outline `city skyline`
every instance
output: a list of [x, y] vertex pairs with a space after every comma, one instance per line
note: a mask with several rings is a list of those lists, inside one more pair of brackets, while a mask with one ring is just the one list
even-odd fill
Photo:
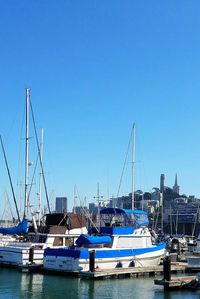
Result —
[[[44, 127], [44, 140], [43, 163], [50, 200], [53, 205], [56, 197], [67, 197], [70, 211], [73, 205], [74, 186], [77, 186], [81, 200], [85, 198], [88, 204], [97, 193], [97, 184], [99, 183], [101, 196], [110, 197], [116, 196], [132, 126], [135, 122], [136, 132], [135, 189], [148, 191], [159, 185], [160, 174], [165, 174], [167, 186], [173, 186], [176, 172], [181, 194], [200, 196], [200, 143], [199, 139], [200, 125], [199, 115], [200, 65], [199, 57], [200, 45], [199, 33], [200, 23], [199, 14], [200, 4], [197, 0], [190, 3], [187, 0], [163, 3], [159, 1], [150, 2], [118, 1], [85, 2], [81, 1], [40, 2], [23, 0], [17, 3], [9, 0], [1, 4], [0, 19], [0, 34], [1, 38], [0, 63], [1, 132], [18, 201], [23, 206], [25, 115], [25, 88], [29, 87], [33, 106], [38, 134]], [[0, 195], [3, 202], [7, 192], [12, 203], [8, 178], [2, 153], [0, 157], [1, 168], [0, 185]], [[131, 159], [130, 152], [120, 195], [131, 193]], [[32, 173], [36, 162], [37, 148], [35, 144], [32, 123], [30, 129], [30, 162], [32, 162]], [[32, 201], [37, 202], [38, 184], [39, 178], [35, 178], [32, 193]], [[46, 196], [43, 191], [43, 204]]]

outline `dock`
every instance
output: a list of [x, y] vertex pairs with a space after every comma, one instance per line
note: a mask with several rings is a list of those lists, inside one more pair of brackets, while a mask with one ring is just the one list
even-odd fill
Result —
[[[98, 279], [104, 279], [109, 278], [113, 279], [117, 278], [136, 277], [146, 277], [162, 275], [163, 273], [163, 265], [156, 266], [152, 267], [135, 267], [123, 268], [105, 269], [95, 268], [94, 271], [90, 271], [70, 272], [60, 271], [44, 269], [42, 265], [38, 266], [33, 264], [21, 269], [22, 271], [26, 271], [34, 273], [49, 274], [63, 275], [70, 276], [76, 276], [82, 279], [89, 279], [93, 280]], [[185, 273], [185, 272], [187, 264], [187, 263], [180, 262], [182, 263], [172, 263], [171, 266], [171, 272], [174, 273]]]
[[169, 289], [186, 288], [195, 288], [199, 287], [199, 282], [197, 276], [186, 276], [184, 277], [177, 277], [171, 278], [171, 280], [170, 281], [162, 280], [154, 280], [154, 282], [156, 285], [160, 285], [164, 287], [164, 289], [169, 290]]
[[[160, 265], [159, 266], [153, 267], [140, 267], [136, 268], [132, 267], [128, 268], [123, 268], [107, 269], [101, 270], [103, 269], [97, 269], [94, 271], [85, 271], [79, 272], [79, 277], [83, 279], [94, 279], [115, 278], [136, 277], [154, 276], [163, 274], [163, 267], [164, 266]], [[186, 263], [177, 263], [173, 265], [171, 265], [171, 272], [174, 273], [181, 273], [185, 272]]]

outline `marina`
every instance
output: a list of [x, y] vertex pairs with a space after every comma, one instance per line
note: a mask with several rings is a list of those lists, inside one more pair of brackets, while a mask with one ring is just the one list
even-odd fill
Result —
[[[194, 260], [191, 268], [189, 257], [185, 257], [185, 262], [181, 262], [183, 252], [190, 252], [191, 256], [200, 247], [199, 238], [194, 237], [198, 230], [197, 216], [192, 215], [194, 221], [192, 235], [178, 235], [178, 217], [176, 217], [176, 234], [168, 236], [166, 223], [171, 220], [171, 214], [166, 218], [165, 209], [167, 212], [166, 190], [164, 183], [163, 175], [161, 175], [161, 186], [159, 192], [159, 208], [155, 209], [156, 223], [148, 220], [152, 215], [145, 210], [143, 204], [134, 189], [134, 176], [135, 124], [133, 124], [129, 146], [132, 142], [132, 189], [127, 202], [123, 202], [122, 206], [128, 203], [128, 208], [118, 207], [120, 197], [106, 205], [100, 205], [99, 184], [97, 190], [97, 210], [92, 219], [86, 208], [80, 207], [80, 212], [75, 211], [77, 207], [74, 204], [73, 213], [69, 213], [58, 211], [51, 212], [47, 193], [46, 195], [48, 211], [43, 217], [36, 220], [31, 211], [29, 201], [28, 179], [29, 175], [29, 106], [30, 104], [33, 120], [34, 118], [30, 96], [30, 90], [26, 88], [26, 126], [25, 183], [25, 192], [24, 213], [21, 221], [13, 192], [13, 196], [18, 216], [18, 223], [15, 227], [0, 228], [1, 235], [0, 242], [0, 272], [9, 271], [14, 275], [21, 275], [22, 279], [35, 281], [39, 278], [43, 281], [62, 276], [71, 283], [79, 287], [83, 280], [94, 287], [102, 280], [115, 281], [138, 280], [143, 279], [145, 283], [147, 278], [151, 279], [152, 288], [157, 290], [155, 286], [163, 287], [164, 292], [178, 289], [194, 287], [198, 293], [199, 286], [198, 273], [195, 277], [191, 271], [198, 269], [198, 263]], [[66, 207], [66, 198], [56, 198], [56, 209]], [[40, 162], [40, 172], [44, 175], [40, 149], [38, 145], [38, 155]], [[2, 147], [12, 188], [12, 183], [2, 140], [1, 140]], [[176, 175], [175, 186], [178, 195], [179, 188]], [[13, 268], [17, 268], [19, 272], [13, 272]], [[186, 272], [190, 272], [188, 276], [184, 276]], [[41, 210], [37, 215], [41, 217]], [[40, 291], [43, 292], [43, 284]], [[159, 279], [163, 274], [164, 278]], [[8, 270], [3, 269], [8, 266]], [[171, 277], [171, 273], [176, 276]]]
[[63, 0], [58, 1], [12, 0], [2, 0], [0, 12], [0, 104], [0, 257], [0, 299], [200, 299], [200, 116], [200, 39], [199, 35], [200, 21], [200, 0], [163, 1], [103, 0], [99, 1]]

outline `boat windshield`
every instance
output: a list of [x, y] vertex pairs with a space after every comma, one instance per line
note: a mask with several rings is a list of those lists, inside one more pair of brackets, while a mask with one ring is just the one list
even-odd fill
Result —
[[146, 213], [136, 213], [134, 214], [135, 220], [138, 226], [144, 226], [149, 224], [149, 222], [148, 217]]
[[122, 210], [121, 214], [119, 211], [116, 213], [111, 212], [101, 213], [101, 227], [109, 227], [113, 226], [128, 227], [140, 227], [146, 225], [148, 225], [148, 218], [146, 213], [139, 211], [132, 211], [127, 213]]

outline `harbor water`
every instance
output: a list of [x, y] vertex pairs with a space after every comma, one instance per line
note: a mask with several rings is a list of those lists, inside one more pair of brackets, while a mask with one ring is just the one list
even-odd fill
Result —
[[38, 298], [47, 299], [53, 299], [57, 298], [62, 299], [66, 298], [81, 299], [126, 299], [154, 299], [152, 298], [160, 299], [164, 298], [165, 299], [195, 299], [200, 298], [200, 290], [180, 290], [164, 292], [163, 287], [154, 285], [154, 277], [130, 278], [95, 280], [96, 281], [82, 279], [75, 277], [60, 276], [56, 275], [23, 273], [16, 269], [12, 269], [0, 268], [0, 298], [9, 299], [16, 299], [29, 298], [34, 299]]

